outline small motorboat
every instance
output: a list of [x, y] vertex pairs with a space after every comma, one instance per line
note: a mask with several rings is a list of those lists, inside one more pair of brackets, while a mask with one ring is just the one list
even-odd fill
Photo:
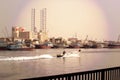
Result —
[[57, 57], [80, 57], [80, 52], [81, 50], [77, 51], [69, 52], [66, 53], [64, 50], [63, 54], [58, 54]]
[[65, 55], [61, 54], [58, 54], [57, 57], [63, 57]]
[[65, 52], [64, 50], [62, 54], [58, 54], [57, 57], [62, 57], [66, 54], [66, 50]]

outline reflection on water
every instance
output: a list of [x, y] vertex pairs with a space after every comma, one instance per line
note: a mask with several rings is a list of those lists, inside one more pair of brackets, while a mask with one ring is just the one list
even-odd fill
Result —
[[[29, 51], [22, 51], [24, 52], [18, 51], [1, 51], [0, 54], [0, 59], [11, 58], [11, 57], [14, 58], [25, 57], [23, 58], [29, 57], [33, 57], [37, 56], [44, 55], [48, 54], [53, 56], [55, 58], [45, 59], [47, 58], [43, 59], [37, 58], [38, 59], [20, 60], [0, 60], [0, 78], [1, 80], [12, 79], [20, 79], [25, 78], [45, 76], [49, 75], [53, 75], [67, 73], [77, 72], [90, 70], [103, 68], [116, 66], [120, 66], [119, 60], [120, 54], [120, 49], [88, 49], [82, 50], [81, 54], [80, 52], [80, 57], [76, 57], [62, 58], [56, 58], [56, 55], [62, 53], [63, 49], [49, 49], [45, 50], [39, 49], [41, 50], [37, 49], [39, 50]], [[74, 51], [78, 49], [71, 50], [73, 49], [66, 49], [67, 52], [72, 51]]]

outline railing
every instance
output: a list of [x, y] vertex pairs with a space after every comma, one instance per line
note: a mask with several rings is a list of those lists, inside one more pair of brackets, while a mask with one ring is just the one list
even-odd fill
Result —
[[43, 77], [39, 77], [35, 78], [23, 79], [26, 80], [34, 80], [32, 79], [39, 80], [120, 80], [120, 67], [115, 67], [111, 68], [103, 69], [88, 71], [82, 72], [71, 73], [58, 75], [56, 75]]

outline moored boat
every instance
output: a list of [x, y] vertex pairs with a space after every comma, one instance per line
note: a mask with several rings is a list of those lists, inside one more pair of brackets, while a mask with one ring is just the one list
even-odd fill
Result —
[[108, 48], [120, 48], [120, 43], [110, 43], [109, 45], [108, 43]]
[[35, 44], [35, 48], [38, 49], [48, 49], [53, 47], [53, 44], [51, 43], [45, 43], [41, 44]]
[[19, 42], [20, 43], [16, 43], [10, 44], [7, 46], [7, 50], [15, 50], [28, 51], [33, 50], [35, 48], [32, 46], [28, 47], [25, 45]]
[[7, 42], [3, 41], [0, 41], [0, 50], [7, 50], [7, 44], [8, 46]]

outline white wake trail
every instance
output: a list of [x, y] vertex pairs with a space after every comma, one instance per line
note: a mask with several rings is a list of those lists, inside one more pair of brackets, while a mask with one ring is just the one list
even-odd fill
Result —
[[26, 56], [20, 57], [5, 57], [7, 58], [3, 57], [3, 59], [1, 56], [0, 61], [8, 61], [15, 60], [13, 61], [20, 60], [26, 60], [39, 59], [50, 59], [54, 57], [48, 54], [44, 54], [44, 55], [35, 56], [31, 56], [27, 57], [28, 56], [24, 57]]

